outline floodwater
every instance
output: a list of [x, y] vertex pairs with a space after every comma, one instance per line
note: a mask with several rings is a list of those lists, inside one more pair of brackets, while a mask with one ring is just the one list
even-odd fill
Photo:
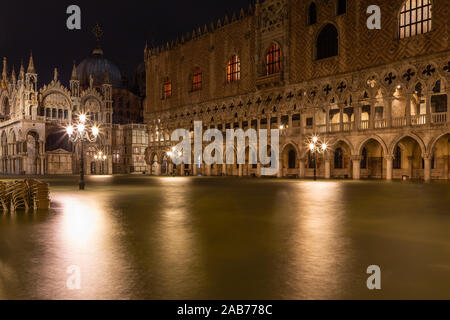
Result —
[[[47, 179], [51, 186], [52, 207], [48, 212], [0, 214], [0, 299], [423, 299], [450, 299], [450, 183], [381, 182], [373, 181], [311, 181], [264, 179], [215, 178], [165, 178], [138, 176], [88, 177], [87, 192], [78, 192], [76, 176]], [[366, 285], [369, 265], [378, 265], [381, 269], [381, 291], [369, 291]]]

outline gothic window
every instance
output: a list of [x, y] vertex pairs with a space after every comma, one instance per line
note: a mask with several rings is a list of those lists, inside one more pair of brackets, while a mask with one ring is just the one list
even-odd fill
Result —
[[430, 32], [432, 28], [432, 0], [407, 0], [402, 6], [399, 18], [399, 35], [400, 39], [402, 39], [425, 33]]
[[337, 0], [337, 15], [342, 15], [346, 13], [347, 9], [347, 1], [345, 0]]
[[281, 61], [282, 59], [281, 54], [281, 50], [278, 44], [273, 44], [269, 50], [266, 56], [266, 66], [267, 74], [269, 75], [279, 73], [281, 70]]
[[337, 148], [335, 151], [334, 164], [334, 168], [337, 169], [343, 169], [343, 150], [341, 148]]
[[172, 82], [170, 78], [166, 78], [163, 85], [163, 97], [164, 99], [168, 99], [168, 98], [172, 97]]
[[202, 89], [202, 73], [201, 69], [197, 67], [194, 71], [192, 81], [192, 91], [197, 91]]
[[296, 154], [294, 150], [290, 150], [288, 155], [289, 157], [289, 169], [295, 169], [296, 167]]
[[395, 150], [395, 153], [393, 163], [393, 169], [401, 169], [402, 167], [402, 151], [400, 147], [398, 145]]
[[338, 55], [338, 32], [335, 26], [331, 24], [327, 24], [321, 31], [317, 39], [317, 60], [325, 59], [326, 58], [333, 57]]
[[363, 148], [362, 153], [362, 157], [361, 164], [360, 168], [363, 169], [367, 169], [368, 159], [367, 149], [365, 148]]
[[308, 8], [308, 25], [313, 25], [317, 23], [317, 7], [315, 3], [313, 1]]
[[235, 55], [228, 61], [226, 68], [227, 82], [229, 83], [240, 80], [240, 62], [239, 58]]

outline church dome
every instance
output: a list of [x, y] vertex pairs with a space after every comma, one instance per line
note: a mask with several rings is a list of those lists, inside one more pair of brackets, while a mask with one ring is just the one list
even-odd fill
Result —
[[77, 67], [77, 76], [82, 86], [89, 86], [89, 79], [91, 74], [94, 80], [94, 86], [99, 86], [105, 83], [105, 73], [108, 72], [110, 84], [115, 88], [121, 88], [122, 78], [120, 70], [117, 65], [112, 62], [104, 57], [102, 49], [101, 50], [98, 46], [93, 52], [91, 56], [83, 60]]

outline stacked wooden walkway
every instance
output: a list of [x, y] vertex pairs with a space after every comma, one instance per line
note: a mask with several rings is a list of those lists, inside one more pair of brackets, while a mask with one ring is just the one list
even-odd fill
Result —
[[29, 179], [25, 180], [5, 181], [0, 181], [0, 203], [4, 212], [20, 210], [20, 209], [29, 210], [49, 209], [50, 205], [49, 185], [33, 179]]

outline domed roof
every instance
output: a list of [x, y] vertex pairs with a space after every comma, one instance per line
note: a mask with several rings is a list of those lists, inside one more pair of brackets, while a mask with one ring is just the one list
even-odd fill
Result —
[[115, 88], [121, 87], [122, 79], [121, 73], [118, 67], [112, 62], [104, 57], [103, 52], [98, 46], [93, 52], [91, 56], [83, 60], [77, 67], [77, 76], [82, 86], [89, 86], [89, 79], [92, 74], [94, 81], [94, 86], [99, 86], [105, 83], [105, 73], [108, 72], [110, 84]]

